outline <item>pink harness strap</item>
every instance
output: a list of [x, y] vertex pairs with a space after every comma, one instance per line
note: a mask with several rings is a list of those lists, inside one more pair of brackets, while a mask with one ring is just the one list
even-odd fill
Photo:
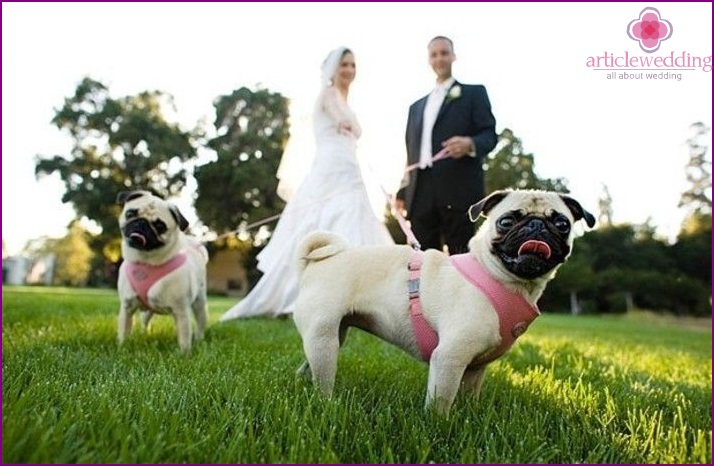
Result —
[[[540, 315], [538, 308], [524, 299], [522, 295], [512, 292], [495, 279], [469, 254], [450, 256], [450, 260], [456, 269], [472, 284], [482, 290], [492, 304], [499, 318], [499, 329], [502, 343], [492, 351], [471, 363], [471, 367], [477, 367], [493, 361], [504, 354], [513, 344], [517, 338], [525, 332], [532, 321]], [[418, 288], [419, 284], [419, 271], [422, 260], [420, 251], [415, 251], [409, 265], [410, 275], [409, 286], [410, 312], [417, 342], [424, 360], [428, 361], [438, 342], [438, 335], [429, 325], [423, 317]]]
[[540, 314], [538, 307], [530, 303], [520, 294], [512, 292], [490, 275], [482, 265], [469, 254], [450, 255], [451, 262], [467, 280], [484, 292], [495, 309], [499, 319], [499, 325], [501, 340], [501, 344], [490, 353], [474, 361], [472, 365], [479, 366], [493, 361], [501, 356], [512, 346], [516, 339], [524, 333], [528, 327]]
[[422, 262], [422, 251], [415, 250], [408, 265], [409, 273], [408, 287], [411, 319], [416, 338], [422, 357], [425, 361], [429, 360], [433, 351], [436, 347], [439, 341], [437, 333], [433, 330], [424, 317], [422, 311], [422, 307], [419, 292], [419, 282], [420, 270]]
[[173, 257], [172, 259], [160, 265], [153, 265], [136, 262], [126, 262], [128, 280], [144, 307], [150, 310], [152, 309], [148, 301], [148, 293], [150, 289], [158, 280], [185, 263], [187, 259], [187, 254], [183, 252]]

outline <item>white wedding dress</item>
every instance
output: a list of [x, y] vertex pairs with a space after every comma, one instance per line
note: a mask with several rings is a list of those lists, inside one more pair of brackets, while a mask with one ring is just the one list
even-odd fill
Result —
[[[351, 246], [387, 244], [393, 244], [393, 240], [384, 224], [375, 214], [369, 200], [356, 157], [356, 139], [360, 136], [361, 130], [354, 114], [341, 94], [334, 88], [328, 87], [322, 94], [313, 116], [315, 136], [316, 154], [310, 170], [286, 206], [268, 244], [258, 256], [258, 268], [265, 273], [248, 295], [222, 315], [221, 321], [242, 317], [261, 316], [277, 316], [291, 313], [298, 294], [299, 281], [296, 252], [301, 240], [309, 233], [316, 230], [325, 230], [341, 234], [348, 240]], [[349, 122], [352, 131], [338, 130], [338, 121]]]

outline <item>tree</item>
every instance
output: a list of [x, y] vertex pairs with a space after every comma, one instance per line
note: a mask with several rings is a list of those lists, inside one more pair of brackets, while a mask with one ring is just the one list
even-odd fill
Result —
[[690, 126], [693, 135], [686, 141], [689, 147], [689, 159], [685, 169], [690, 188], [681, 195], [679, 207], [686, 207], [690, 211], [683, 221], [677, 241], [672, 247], [677, 267], [685, 274], [698, 280], [706, 285], [710, 285], [712, 276], [711, 264], [712, 208], [711, 191], [712, 187], [711, 174], [711, 161], [707, 160], [708, 146], [704, 142], [711, 129], [699, 121]]
[[91, 261], [94, 255], [89, 243], [90, 234], [81, 226], [79, 221], [72, 221], [69, 226], [67, 235], [50, 243], [50, 250], [55, 256], [55, 269], [54, 280], [55, 284], [71, 286], [85, 286], [89, 279], [91, 268]]
[[118, 192], [133, 189], [149, 189], [163, 196], [177, 195], [185, 185], [188, 173], [186, 163], [198, 156], [192, 144], [192, 134], [181, 130], [178, 125], [167, 120], [166, 112], [175, 112], [172, 96], [159, 91], [143, 92], [137, 95], [115, 99], [110, 96], [108, 87], [86, 76], [80, 83], [71, 97], [65, 99], [63, 106], [57, 110], [52, 122], [59, 129], [68, 133], [73, 138], [73, 147], [70, 154], [50, 157], [37, 156], [35, 171], [37, 177], [58, 173], [66, 189], [61, 201], [73, 204], [78, 219], [85, 216], [99, 225], [103, 232], [93, 240], [94, 251], [104, 255], [105, 248], [120, 236], [117, 224], [117, 218], [122, 208], [114, 203]]
[[707, 286], [711, 286], [712, 280], [712, 215], [695, 212], [686, 219], [675, 243], [672, 247], [674, 259], [678, 269], [688, 276], [696, 279]]
[[66, 235], [61, 238], [52, 238], [45, 236], [28, 241], [23, 249], [24, 254], [36, 261], [41, 258], [48, 255], [54, 256], [54, 266], [53, 283], [57, 285], [72, 286], [84, 286], [88, 283], [92, 267], [92, 260], [96, 256], [90, 245], [92, 235], [82, 226], [80, 221], [72, 220], [68, 226]]
[[589, 231], [577, 240], [571, 257], [558, 271], [556, 278], [549, 285], [540, 301], [541, 306], [551, 311], [564, 310], [570, 307], [572, 312], [578, 310], [580, 304], [585, 311], [608, 312], [624, 312], [634, 306], [644, 309], [673, 312], [679, 314], [706, 315], [711, 313], [711, 221], [708, 226], [689, 235], [680, 235], [677, 243], [671, 246], [665, 240], [656, 238], [654, 226], [648, 223], [641, 225], [622, 224]]
[[709, 147], [703, 141], [711, 130], [704, 123], [698, 122], [689, 126], [693, 134], [686, 140], [689, 147], [689, 159], [685, 169], [688, 181], [690, 185], [689, 189], [682, 194], [679, 203], [679, 207], [687, 207], [692, 212], [707, 214], [711, 214], [712, 208], [711, 192], [712, 188], [711, 167], [711, 161], [707, 159], [707, 154]]
[[496, 148], [487, 158], [485, 169], [486, 191], [489, 193], [499, 189], [511, 188], [516, 189], [540, 189], [568, 193], [567, 182], [564, 178], [542, 179], [535, 174], [534, 167], [535, 163], [533, 154], [526, 154], [523, 148], [521, 140], [515, 136], [511, 129], [506, 128], [501, 132]]
[[607, 185], [603, 184], [603, 191], [598, 201], [598, 224], [600, 228], [608, 227], [612, 225], [613, 209], [612, 205], [613, 201]]
[[[288, 100], [280, 94], [261, 89], [253, 91], [244, 87], [216, 99], [214, 104], [216, 111], [215, 127], [217, 136], [208, 141], [208, 146], [216, 152], [216, 160], [196, 168], [195, 177], [198, 185], [195, 206], [198, 215], [205, 224], [216, 233], [230, 232], [256, 221], [280, 213], [285, 204], [277, 194], [277, 181], [275, 177], [285, 145], [289, 136], [288, 111]], [[254, 230], [247, 233], [254, 239], [256, 234]]]
[[592, 295], [597, 279], [588, 261], [588, 255], [578, 244], [568, 261], [558, 269], [555, 279], [549, 284], [539, 302], [542, 308], [549, 311], [565, 309], [568, 303], [571, 314], [579, 314], [585, 311], [582, 306], [583, 298]]
[[578, 241], [577, 249], [586, 247], [591, 255], [590, 263], [594, 272], [600, 273], [610, 268], [637, 270], [648, 270], [652, 268], [663, 270], [670, 270], [673, 266], [673, 262], [668, 253], [668, 247], [666, 243], [655, 238], [655, 231], [653, 226], [648, 224], [641, 225], [622, 224], [586, 232]]

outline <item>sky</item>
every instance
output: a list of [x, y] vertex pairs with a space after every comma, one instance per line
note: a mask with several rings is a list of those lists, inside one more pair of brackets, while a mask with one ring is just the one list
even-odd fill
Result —
[[[261, 86], [290, 98], [294, 138], [310, 150], [309, 114], [318, 90], [320, 64], [330, 50], [343, 44], [354, 50], [358, 73], [348, 96], [363, 129], [358, 156], [369, 176], [392, 192], [405, 162], [404, 134], [409, 104], [431, 91], [435, 78], [427, 62], [426, 44], [435, 35], [448, 35], [455, 43], [454, 75], [461, 83], [486, 85], [499, 132], [508, 127], [521, 139], [525, 152], [534, 154], [536, 174], [545, 178], [566, 177], [571, 194], [596, 216], [604, 185], [611, 195], [614, 222], [642, 223], [649, 220], [663, 237], [674, 238], [686, 213], [676, 206], [687, 185], [684, 167], [688, 158], [686, 142], [692, 122], [712, 123], [712, 73], [703, 69], [594, 69], [597, 57], [712, 57], [712, 3], [361, 3], [2, 3], [2, 237], [10, 254], [19, 253], [28, 240], [46, 235], [62, 237], [75, 211], [60, 201], [65, 188], [57, 176], [35, 178], [35, 157], [70, 153], [71, 140], [49, 123], [56, 111], [85, 75], [105, 83], [115, 98], [156, 89], [174, 95], [178, 122], [188, 130], [200, 120], [214, 121], [213, 100], [238, 88]], [[656, 52], [647, 53], [627, 33], [630, 22], [637, 19], [644, 7], [654, 7], [673, 30]], [[196, 221], [189, 188], [176, 202], [190, 221]], [[663, 79], [647, 78], [647, 74], [662, 74]]]

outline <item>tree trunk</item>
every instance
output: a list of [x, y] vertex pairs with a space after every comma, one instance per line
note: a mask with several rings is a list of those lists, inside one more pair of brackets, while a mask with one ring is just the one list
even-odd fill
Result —
[[626, 311], [629, 312], [633, 310], [634, 308], [632, 293], [630, 292], [626, 292], [625, 295], [626, 307]]
[[577, 297], [577, 292], [573, 290], [573, 291], [570, 292], [570, 302], [571, 314], [574, 315], [579, 315], [582, 311], [579, 304]]

